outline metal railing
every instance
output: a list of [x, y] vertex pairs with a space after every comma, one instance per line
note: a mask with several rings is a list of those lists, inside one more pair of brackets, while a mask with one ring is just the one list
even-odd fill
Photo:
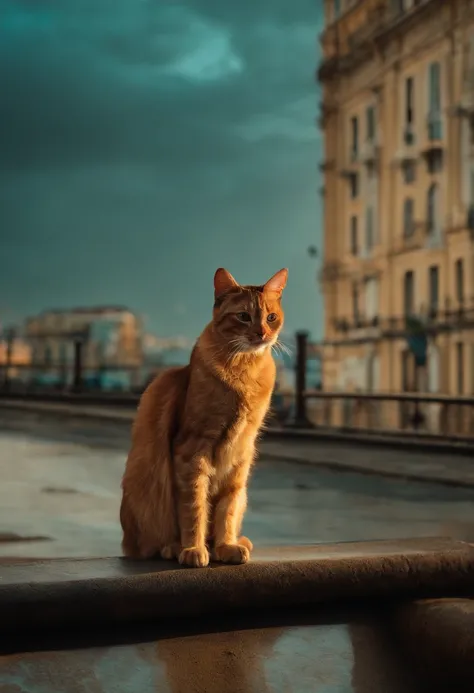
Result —
[[296, 384], [295, 398], [284, 423], [299, 428], [314, 428], [344, 433], [345, 432], [386, 435], [413, 436], [424, 438], [474, 442], [474, 397], [456, 397], [440, 394], [429, 394], [414, 392], [386, 393], [348, 392], [328, 392], [308, 389], [306, 385], [307, 360], [310, 345], [307, 334], [302, 332], [297, 335]]
[[423, 437], [466, 440], [474, 442], [474, 397], [457, 397], [412, 393], [337, 393], [307, 391], [303, 394], [305, 402], [305, 415], [309, 425], [324, 429], [386, 435], [415, 435]]
[[132, 393], [141, 392], [152, 377], [162, 369], [149, 367], [148, 368], [119, 364], [110, 364], [99, 366], [91, 366], [77, 362], [64, 364], [52, 363], [31, 364], [17, 363], [13, 362], [0, 364], [0, 393], [4, 394], [55, 393], [78, 392], [99, 393]]
[[[307, 333], [300, 332], [296, 334], [295, 391], [275, 391], [272, 402], [272, 416], [269, 423], [292, 428], [315, 428], [322, 431], [408, 436], [474, 442], [474, 397], [455, 397], [439, 394], [427, 394], [415, 392], [392, 393], [336, 392], [307, 389], [308, 359], [316, 357], [315, 345], [309, 342]], [[73, 364], [0, 364], [0, 396], [7, 397], [31, 398], [53, 401], [83, 402], [99, 404], [136, 406], [140, 394], [152, 378], [166, 366], [144, 367], [114, 365], [90, 368], [79, 359]]]

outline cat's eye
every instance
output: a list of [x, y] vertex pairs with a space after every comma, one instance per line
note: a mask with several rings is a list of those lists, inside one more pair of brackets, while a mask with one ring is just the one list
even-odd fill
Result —
[[247, 312], [239, 312], [238, 314], [237, 312], [237, 317], [240, 321], [245, 322], [249, 322], [251, 321], [251, 317], [249, 313]]
[[267, 322], [272, 323], [270, 322], [274, 322], [277, 318], [277, 314], [275, 313], [269, 313], [267, 317]]

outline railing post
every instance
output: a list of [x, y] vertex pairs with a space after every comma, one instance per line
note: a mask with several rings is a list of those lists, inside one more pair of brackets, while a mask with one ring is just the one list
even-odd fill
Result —
[[295, 427], [303, 428], [312, 426], [307, 417], [307, 406], [305, 394], [306, 390], [307, 358], [308, 332], [303, 331], [296, 332], [296, 373], [295, 384], [296, 388], [295, 395], [295, 417], [291, 424]]
[[82, 360], [83, 344], [82, 340], [74, 340], [74, 370], [73, 387], [73, 391], [78, 392], [82, 391]]

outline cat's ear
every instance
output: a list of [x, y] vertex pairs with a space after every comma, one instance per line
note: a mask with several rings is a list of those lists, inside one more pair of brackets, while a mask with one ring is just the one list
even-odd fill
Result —
[[239, 285], [233, 277], [227, 270], [223, 268], [219, 268], [216, 272], [214, 276], [214, 288], [215, 298], [216, 298]]
[[279, 271], [268, 280], [264, 286], [264, 291], [274, 293], [281, 295], [286, 285], [288, 276], [288, 269], [284, 268]]

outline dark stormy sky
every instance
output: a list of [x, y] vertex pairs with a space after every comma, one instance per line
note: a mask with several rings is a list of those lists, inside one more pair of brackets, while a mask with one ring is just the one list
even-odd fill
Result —
[[316, 263], [305, 253], [309, 244], [320, 244], [321, 232], [318, 165], [322, 143], [314, 124], [318, 97], [313, 75], [318, 58], [317, 36], [322, 26], [322, 1], [303, 0], [0, 0], [0, 320], [8, 323], [46, 308], [103, 303], [125, 303], [147, 317], [147, 327], [161, 335], [181, 334], [194, 339], [211, 315], [213, 273], [218, 266], [226, 266], [241, 283], [261, 283], [284, 265], [290, 269], [286, 298], [287, 330], [306, 327], [320, 334], [321, 306], [315, 281]]

